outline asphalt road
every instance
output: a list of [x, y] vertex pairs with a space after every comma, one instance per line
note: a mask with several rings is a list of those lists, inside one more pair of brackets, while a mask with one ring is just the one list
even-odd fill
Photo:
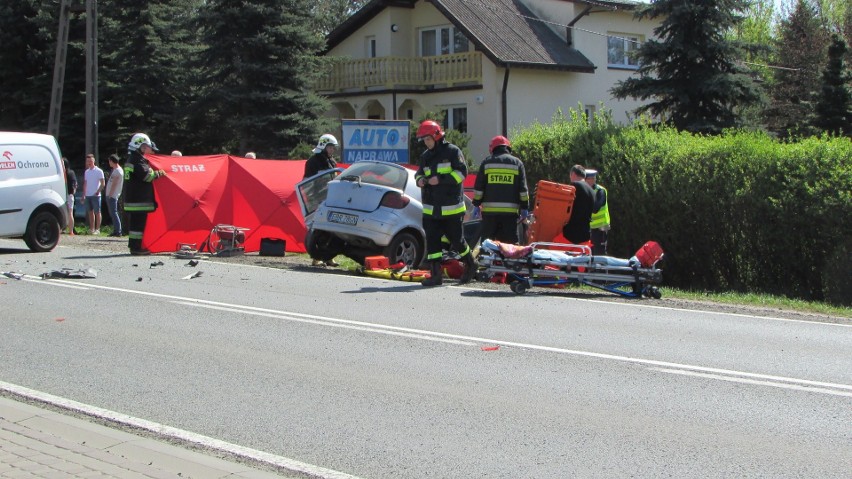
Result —
[[[145, 258], [65, 247], [48, 254], [30, 254], [16, 241], [0, 240], [0, 270], [27, 273], [21, 281], [0, 276], [0, 380], [360, 477], [384, 478], [459, 477], [849, 477], [852, 466], [852, 326], [663, 308], [650, 301], [616, 303], [532, 291], [523, 297], [504, 290], [451, 287], [436, 288], [307, 269], [272, 269], [204, 261], [196, 267], [168, 257]], [[98, 270], [95, 279], [39, 279], [39, 274], [63, 268]]]

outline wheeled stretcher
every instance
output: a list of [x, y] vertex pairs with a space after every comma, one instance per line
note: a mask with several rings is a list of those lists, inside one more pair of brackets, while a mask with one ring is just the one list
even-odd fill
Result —
[[511, 245], [489, 240], [483, 240], [478, 257], [480, 268], [477, 279], [481, 281], [490, 281], [494, 278], [502, 275], [514, 293], [523, 294], [533, 286], [551, 286], [571, 284], [581, 284], [604, 290], [626, 297], [639, 297], [646, 296], [658, 299], [662, 296], [657, 286], [662, 280], [662, 271], [656, 267], [664, 253], [656, 242], [647, 242], [631, 259], [623, 259], [606, 256], [592, 256], [589, 246], [555, 243], [536, 242], [526, 246]]

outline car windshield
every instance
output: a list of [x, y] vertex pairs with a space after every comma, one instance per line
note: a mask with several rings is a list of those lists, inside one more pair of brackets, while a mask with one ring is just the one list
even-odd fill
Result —
[[409, 176], [407, 170], [394, 164], [388, 163], [359, 162], [353, 164], [341, 174], [341, 178], [359, 176], [361, 183], [365, 183], [391, 187], [404, 190], [407, 181]]

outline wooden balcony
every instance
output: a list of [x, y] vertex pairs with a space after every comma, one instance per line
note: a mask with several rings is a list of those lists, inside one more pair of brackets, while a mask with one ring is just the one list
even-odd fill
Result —
[[333, 67], [330, 74], [320, 79], [315, 87], [317, 91], [325, 93], [334, 93], [352, 91], [364, 91], [372, 89], [429, 89], [456, 86], [462, 84], [482, 84], [482, 54], [476, 51], [458, 54], [423, 57], [387, 57], [338, 61]]

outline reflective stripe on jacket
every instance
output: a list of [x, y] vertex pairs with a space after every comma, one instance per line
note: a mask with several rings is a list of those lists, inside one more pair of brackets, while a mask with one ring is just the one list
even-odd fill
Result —
[[511, 155], [505, 146], [498, 146], [492, 155], [486, 158], [480, 165], [475, 184], [473, 202], [474, 206], [481, 206], [482, 214], [512, 214], [517, 215], [521, 209], [529, 209], [529, 194], [524, 165], [519, 159]]
[[131, 152], [125, 167], [125, 201], [124, 210], [130, 212], [149, 212], [157, 210], [157, 205], [155, 201], [154, 190], [152, 182], [158, 177], [154, 169], [151, 168], [146, 158], [137, 150]]
[[[465, 208], [462, 183], [467, 175], [467, 169], [463, 153], [458, 147], [442, 140], [436, 144], [432, 150], [427, 150], [421, 155], [419, 168], [415, 174], [415, 182], [422, 178], [427, 182], [422, 189], [423, 215], [445, 217], [465, 214]], [[428, 185], [428, 179], [432, 177], [437, 177], [440, 182], [436, 185]]]

